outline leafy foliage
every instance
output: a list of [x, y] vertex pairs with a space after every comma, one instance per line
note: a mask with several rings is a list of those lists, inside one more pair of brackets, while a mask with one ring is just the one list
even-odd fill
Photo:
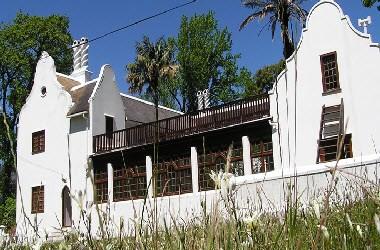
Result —
[[[33, 85], [35, 70], [38, 60], [43, 51], [47, 51], [55, 60], [57, 70], [63, 73], [68, 73], [71, 71], [72, 53], [68, 47], [72, 42], [72, 38], [69, 32], [69, 21], [67, 17], [57, 15], [53, 15], [45, 17], [32, 16], [22, 13], [18, 13], [11, 24], [0, 24], [0, 102], [1, 108], [5, 113], [7, 122], [11, 129], [12, 133], [11, 137], [13, 141], [14, 149], [16, 148], [16, 128], [18, 115]], [[0, 162], [1, 166], [0, 183], [0, 202], [4, 202], [5, 198], [15, 192], [15, 180], [14, 175], [13, 160], [10, 153], [11, 145], [6, 134], [3, 122], [0, 123]]]
[[[380, 0], [362, 0], [363, 5], [366, 7], [373, 7], [373, 6], [376, 2], [379, 3], [380, 3]], [[380, 5], [376, 7], [378, 8], [377, 9], [380, 11]]]
[[[226, 28], [220, 29], [213, 13], [209, 12], [208, 14], [200, 15], [196, 15], [190, 18], [183, 15], [178, 36], [167, 40], [168, 45], [174, 49], [174, 55], [177, 66], [176, 73], [173, 78], [169, 78], [160, 79], [158, 90], [160, 103], [171, 108], [176, 108], [184, 112], [190, 112], [197, 109], [197, 92], [208, 88], [211, 94], [210, 98], [211, 104], [216, 104], [233, 100], [241, 96], [239, 87], [243, 82], [252, 81], [251, 77], [247, 77], [251, 73], [245, 68], [239, 68], [237, 64], [240, 55], [231, 53], [232, 45], [231, 33]], [[152, 100], [152, 96], [144, 92], [142, 96]]]
[[177, 67], [173, 63], [174, 50], [172, 44], [168, 43], [164, 38], [160, 38], [155, 44], [151, 42], [148, 37], [144, 36], [143, 40], [136, 45], [136, 53], [137, 55], [134, 63], [129, 64], [127, 67], [128, 74], [127, 79], [130, 84], [130, 91], [133, 93], [140, 93], [144, 92], [152, 98], [153, 98], [157, 109], [158, 105], [159, 91], [159, 83], [171, 79], [175, 76]]
[[184, 16], [182, 19], [179, 33], [175, 43], [178, 49], [177, 60], [180, 66], [179, 75], [178, 93], [182, 98], [182, 103], [178, 103], [182, 111], [192, 111], [197, 109], [196, 95], [197, 91], [209, 88], [211, 96], [210, 100], [212, 104], [229, 101], [236, 98], [238, 95], [236, 87], [240, 79], [242, 69], [238, 69], [237, 60], [241, 56], [238, 54], [233, 54], [231, 50], [232, 46], [231, 34], [226, 28], [222, 29], [218, 29], [218, 23], [211, 11], [207, 14], [201, 15], [196, 15], [190, 18]]
[[0, 225], [2, 225], [6, 226], [8, 230], [15, 226], [16, 212], [16, 199], [13, 197], [7, 197], [4, 203], [2, 204], [0, 204]]
[[285, 61], [281, 59], [278, 63], [266, 66], [256, 71], [256, 73], [252, 76], [247, 76], [252, 78], [252, 81], [243, 81], [242, 87], [243, 89], [243, 97], [246, 97], [262, 93], [264, 93], [268, 92], [276, 81], [277, 76], [284, 70], [285, 66]]
[[243, 0], [242, 2], [244, 6], [248, 8], [251, 8], [255, 11], [250, 15], [242, 22], [240, 26], [240, 30], [244, 28], [249, 23], [256, 19], [261, 20], [267, 17], [269, 20], [267, 24], [271, 28], [272, 40], [274, 37], [276, 28], [278, 23], [281, 28], [281, 35], [284, 47], [283, 48], [283, 52], [284, 58], [289, 58], [294, 51], [294, 46], [289, 33], [289, 25], [292, 20], [304, 23], [305, 19], [306, 21], [307, 11], [301, 8], [301, 4], [306, 0]]

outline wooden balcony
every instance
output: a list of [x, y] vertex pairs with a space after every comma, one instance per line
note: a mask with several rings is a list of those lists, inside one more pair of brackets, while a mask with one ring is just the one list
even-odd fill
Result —
[[[181, 115], [158, 121], [159, 133], [159, 142], [182, 138], [183, 137], [202, 133], [226, 127], [254, 121], [266, 117], [270, 114], [269, 96], [265, 94], [245, 99], [239, 100], [222, 105], [216, 106], [192, 113]], [[93, 153], [96, 154], [111, 151], [117, 149], [128, 148], [155, 143], [154, 142], [156, 122], [151, 122], [106, 134], [97, 135], [93, 137]]]

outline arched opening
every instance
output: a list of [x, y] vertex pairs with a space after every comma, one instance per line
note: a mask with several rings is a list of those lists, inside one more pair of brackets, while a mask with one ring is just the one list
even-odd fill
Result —
[[65, 186], [62, 191], [62, 226], [65, 227], [71, 227], [72, 223], [72, 207], [71, 202], [70, 191], [68, 187], [66, 186]]

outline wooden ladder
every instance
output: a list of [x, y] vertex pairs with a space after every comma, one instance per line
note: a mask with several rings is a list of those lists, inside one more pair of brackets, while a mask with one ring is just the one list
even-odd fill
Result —
[[343, 99], [341, 99], [341, 105], [330, 106], [326, 107], [325, 104], [322, 108], [320, 128], [318, 144], [317, 163], [334, 160], [337, 158], [338, 154], [339, 143], [344, 133], [344, 112]]

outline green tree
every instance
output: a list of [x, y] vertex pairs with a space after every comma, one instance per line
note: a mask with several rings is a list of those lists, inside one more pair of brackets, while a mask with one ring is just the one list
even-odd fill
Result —
[[155, 43], [151, 42], [148, 37], [144, 36], [142, 41], [136, 44], [136, 55], [135, 62], [127, 65], [127, 80], [130, 84], [130, 92], [135, 93], [144, 93], [153, 99], [155, 107], [155, 118], [156, 122], [155, 131], [154, 163], [157, 163], [158, 157], [157, 145], [158, 141], [158, 108], [160, 95], [160, 91], [159, 87], [161, 82], [168, 81], [174, 77], [177, 68], [174, 64], [174, 51], [172, 45], [163, 38], [159, 38]]
[[[380, 0], [362, 0], [362, 2], [364, 6], [369, 8], [372, 7], [373, 7], [373, 6], [376, 2], [379, 3], [380, 3]], [[380, 11], [380, 5], [376, 7], [378, 8], [377, 9]]]
[[241, 86], [243, 90], [242, 96], [247, 97], [262, 93], [265, 93], [272, 89], [273, 85], [276, 81], [276, 79], [280, 73], [284, 70], [285, 66], [285, 60], [280, 60], [279, 62], [271, 65], [265, 66], [261, 69], [257, 70], [253, 76], [248, 75], [245, 77], [251, 77], [252, 81], [243, 81]]
[[302, 9], [301, 4], [306, 0], [242, 0], [243, 5], [248, 8], [252, 8], [255, 12], [250, 15], [242, 22], [240, 26], [240, 30], [244, 28], [247, 24], [256, 19], [260, 20], [266, 18], [270, 19], [267, 24], [271, 27], [272, 39], [274, 38], [276, 28], [278, 23], [281, 28], [281, 34], [283, 45], [283, 54], [285, 59], [290, 57], [294, 51], [294, 45], [289, 33], [289, 25], [292, 20], [304, 23], [306, 19], [307, 14], [306, 10]]
[[[16, 128], [18, 115], [20, 110], [32, 88], [36, 66], [39, 58], [43, 51], [47, 51], [55, 60], [58, 71], [64, 73], [70, 73], [72, 65], [72, 53], [69, 47], [72, 42], [72, 38], [69, 32], [69, 21], [67, 17], [55, 15], [44, 17], [32, 16], [22, 13], [18, 13], [13, 21], [8, 24], [0, 23], [0, 93], [1, 109], [4, 113], [11, 132], [10, 137], [16, 150]], [[10, 195], [14, 195], [15, 188], [14, 167], [14, 163], [11, 154], [11, 143], [6, 133], [5, 125], [2, 121], [0, 124], [0, 162], [1, 166], [0, 181], [0, 202], [4, 202], [5, 198]]]
[[3, 225], [7, 227], [7, 230], [9, 230], [16, 225], [16, 220], [15, 222], [16, 216], [16, 199], [12, 197], [7, 197], [4, 203], [2, 204], [0, 204], [0, 225]]
[[197, 91], [209, 88], [210, 92], [210, 100], [212, 104], [229, 101], [237, 98], [238, 94], [237, 86], [240, 79], [241, 71], [246, 71], [246, 69], [238, 69], [237, 60], [241, 55], [231, 53], [232, 45], [231, 34], [226, 28], [222, 29], [218, 29], [218, 23], [211, 11], [207, 14], [201, 15], [196, 15], [190, 18], [184, 16], [182, 19], [179, 34], [175, 41], [177, 49], [177, 61], [179, 65], [179, 73], [177, 77], [177, 87], [172, 89], [177, 90], [171, 94], [182, 112], [197, 110], [197, 100], [196, 95]]

